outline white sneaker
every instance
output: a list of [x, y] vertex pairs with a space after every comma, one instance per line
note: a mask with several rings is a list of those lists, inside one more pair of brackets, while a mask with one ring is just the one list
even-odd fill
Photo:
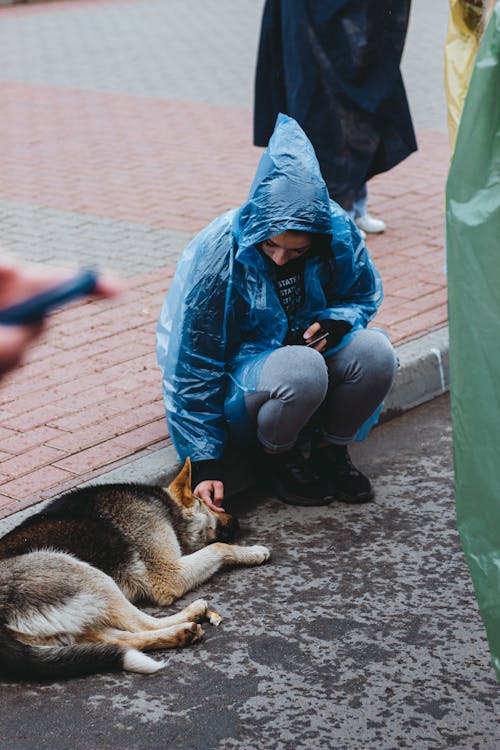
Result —
[[359, 229], [366, 233], [380, 233], [384, 232], [386, 228], [386, 224], [380, 219], [376, 218], [372, 216], [368, 213], [362, 216], [355, 219], [355, 223], [356, 223]]

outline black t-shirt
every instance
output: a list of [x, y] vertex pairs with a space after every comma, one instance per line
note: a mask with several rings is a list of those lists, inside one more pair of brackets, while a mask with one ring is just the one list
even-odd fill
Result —
[[282, 266], [277, 266], [273, 263], [274, 280], [274, 284], [282, 306], [288, 318], [289, 324], [292, 322], [295, 312], [303, 305], [305, 292], [304, 281], [304, 274], [305, 258], [301, 257], [296, 260], [291, 261]]

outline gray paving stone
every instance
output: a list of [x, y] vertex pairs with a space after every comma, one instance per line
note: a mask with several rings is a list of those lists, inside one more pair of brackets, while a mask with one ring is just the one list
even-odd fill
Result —
[[206, 0], [202, 4], [196, 0], [150, 0], [149, 2], [79, 6], [69, 12], [67, 7], [58, 12], [19, 17], [6, 15], [0, 29], [0, 75], [2, 79], [149, 96], [165, 99], [177, 99], [226, 105], [250, 106], [253, 94], [253, 75], [263, 0]]
[[402, 71], [409, 99], [414, 124], [416, 128], [428, 128], [447, 133], [446, 102], [444, 87], [444, 49], [450, 4], [444, 0], [413, 0], [410, 21], [403, 59]]
[[[21, 16], [4, 14], [0, 28], [0, 79], [181, 100], [248, 107], [252, 106], [255, 61], [264, 0], [167, 0], [150, 0], [140, 3], [75, 5], [75, 9], [53, 9], [50, 13]], [[443, 82], [443, 50], [448, 14], [448, 3], [419, 0], [413, 4], [403, 63], [403, 73], [416, 126], [446, 130], [446, 112]]]
[[92, 265], [114, 271], [124, 276], [132, 276], [169, 264], [175, 264], [179, 255], [191, 239], [192, 234], [154, 228], [144, 225], [111, 219], [54, 210], [17, 202], [0, 201], [0, 235], [3, 247], [19, 258], [25, 260], [58, 264]]

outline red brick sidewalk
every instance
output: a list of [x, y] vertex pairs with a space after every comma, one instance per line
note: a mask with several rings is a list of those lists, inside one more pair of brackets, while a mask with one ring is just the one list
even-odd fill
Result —
[[[221, 212], [244, 201], [261, 151], [251, 146], [251, 112], [234, 108], [0, 81], [0, 117], [11, 126], [4, 133], [0, 161], [0, 198], [85, 214], [135, 222], [161, 228], [195, 232]], [[55, 314], [43, 342], [32, 350], [25, 365], [3, 382], [0, 393], [0, 518], [160, 447], [168, 438], [161, 400], [160, 377], [155, 362], [153, 329], [173, 268], [165, 268], [134, 278], [130, 292], [118, 301], [82, 304]], [[385, 300], [376, 323], [388, 330], [395, 344], [420, 336], [447, 323], [443, 244], [443, 193], [449, 152], [445, 135], [426, 131], [419, 133], [420, 151], [390, 172], [370, 182], [371, 208], [385, 217], [389, 230], [368, 243], [384, 280]], [[140, 248], [136, 268], [140, 272]]]

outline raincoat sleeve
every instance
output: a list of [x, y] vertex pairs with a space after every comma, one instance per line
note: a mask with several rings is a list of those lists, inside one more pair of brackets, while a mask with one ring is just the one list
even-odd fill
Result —
[[380, 275], [375, 266], [356, 226], [346, 215], [336, 218], [332, 242], [332, 249], [335, 260], [335, 284], [327, 293], [327, 308], [315, 313], [315, 319], [345, 320], [352, 325], [353, 329], [364, 328], [375, 315], [383, 299], [382, 283]]
[[228, 258], [231, 254], [229, 238], [225, 235], [218, 239], [216, 248], [212, 238], [194, 238], [195, 246], [179, 264], [172, 286], [165, 300], [158, 326], [157, 337], [158, 362], [163, 374], [163, 393], [170, 434], [181, 460], [189, 456], [194, 461], [222, 458], [226, 440], [224, 413], [224, 401], [227, 382], [225, 356], [226, 308], [230, 275]]

